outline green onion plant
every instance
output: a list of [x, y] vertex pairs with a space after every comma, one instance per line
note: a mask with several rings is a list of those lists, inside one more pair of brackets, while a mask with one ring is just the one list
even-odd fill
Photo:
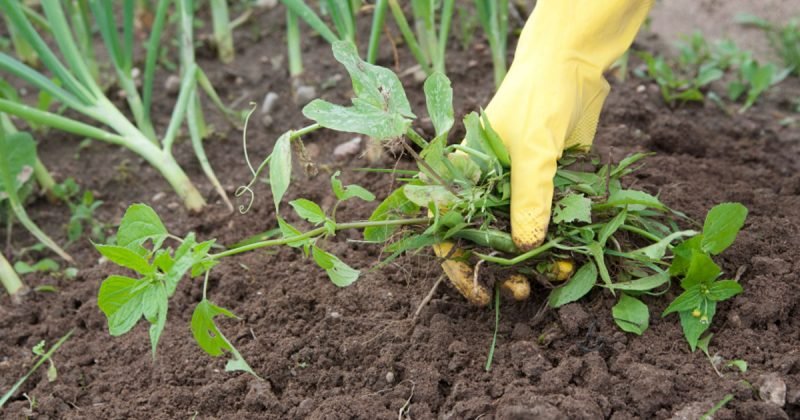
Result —
[[478, 12], [479, 20], [486, 34], [490, 48], [493, 62], [495, 87], [499, 87], [506, 73], [507, 69], [506, 57], [507, 51], [507, 41], [509, 28], [508, 24], [509, 12], [509, 0], [475, 0], [476, 8]]
[[232, 25], [229, 16], [228, 5], [226, 0], [210, 0], [214, 42], [216, 46], [219, 59], [224, 63], [229, 63], [233, 61], [234, 57], [234, 51], [232, 29]]
[[[194, 62], [193, 48], [186, 47], [191, 40], [191, 24], [181, 24], [181, 38], [184, 42], [182, 50], [181, 89], [167, 129], [159, 141], [152, 123], [151, 115], [153, 79], [163, 25], [171, 0], [159, 0], [155, 19], [148, 43], [141, 95], [136, 86], [133, 68], [134, 28], [135, 0], [125, 0], [122, 4], [122, 34], [117, 28], [114, 11], [116, 3], [97, 0], [89, 0], [88, 5], [114, 68], [119, 85], [124, 92], [133, 118], [129, 119], [106, 95], [87, 65], [87, 56], [81, 52], [61, 2], [57, 0], [43, 0], [41, 4], [50, 30], [38, 32], [18, 1], [0, 0], [0, 10], [33, 48], [56, 82], [49, 77], [6, 54], [0, 53], [0, 72], [18, 77], [51, 96], [65, 107], [89, 119], [90, 123], [32, 107], [19, 101], [0, 99], [0, 111], [22, 118], [33, 124], [38, 124], [125, 147], [143, 158], [161, 173], [190, 210], [199, 211], [205, 206], [205, 200], [172, 155], [172, 147], [184, 120], [188, 124], [191, 137], [195, 139], [195, 129], [206, 126], [200, 124], [202, 116], [197, 101], [196, 86], [200, 86], [229, 119], [237, 117], [234, 112], [225, 108], [205, 75]], [[200, 141], [193, 140], [193, 147], [213, 185], [218, 186], [205, 158]], [[181, 7], [181, 20], [191, 22], [194, 7]], [[47, 44], [41, 35], [47, 31], [52, 35], [58, 54]], [[217, 188], [225, 201], [229, 204], [221, 188]]]
[[434, 72], [445, 73], [445, 54], [454, 10], [455, 0], [410, 0], [413, 17], [414, 31], [411, 27], [400, 4], [397, 0], [387, 0], [398, 27], [413, 56], [428, 76]]

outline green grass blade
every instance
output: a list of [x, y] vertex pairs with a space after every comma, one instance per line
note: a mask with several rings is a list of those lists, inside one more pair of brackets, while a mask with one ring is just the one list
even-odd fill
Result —
[[440, 16], [440, 22], [438, 38], [438, 49], [434, 63], [434, 68], [445, 75], [446, 52], [454, 9], [455, 0], [444, 0], [442, 4], [442, 8]]
[[196, 71], [196, 79], [200, 87], [206, 94], [212, 102], [225, 116], [231, 124], [237, 127], [241, 127], [243, 123], [247, 111], [237, 111], [225, 105], [217, 93], [204, 71], [198, 67]]
[[87, 0], [80, 0], [76, 1], [67, 1], [67, 12], [69, 16], [71, 27], [75, 36], [78, 47], [91, 74], [94, 80], [99, 84], [100, 80], [99, 66], [97, 62], [93, 47], [93, 43], [92, 30], [89, 17], [90, 17]]
[[200, 108], [200, 104], [196, 94], [196, 89], [192, 89], [189, 94], [189, 105], [187, 109], [187, 124], [189, 128], [190, 136], [194, 152], [206, 176], [231, 213], [234, 211], [234, 207], [221, 184], [213, 171], [203, 147], [200, 129], [197, 124], [196, 112]]
[[210, 0], [212, 20], [214, 38], [216, 45], [218, 56], [223, 63], [229, 63], [233, 61], [234, 57], [234, 49], [227, 0]]
[[338, 40], [338, 38], [333, 32], [309, 6], [302, 0], [281, 0], [285, 6], [303, 20], [317, 32], [327, 41], [332, 44]]
[[121, 51], [124, 68], [129, 72], [132, 70], [133, 64], [134, 32], [135, 4], [135, 0], [125, 0], [123, 4], [123, 36], [121, 48]]
[[166, 132], [162, 140], [164, 150], [170, 152], [178, 131], [184, 120], [186, 115], [188, 105], [191, 97], [196, 89], [195, 77], [192, 77], [197, 70], [197, 67], [195, 63], [190, 63], [186, 71], [182, 81], [177, 101], [172, 113], [170, 121]]
[[495, 286], [495, 300], [494, 304], [495, 308], [495, 325], [494, 332], [488, 355], [486, 364], [484, 369], [488, 372], [491, 370], [497, 338], [497, 334], [499, 329], [500, 311], [500, 292], [499, 287]]
[[301, 36], [299, 26], [298, 17], [291, 9], [287, 8], [287, 40], [288, 58], [289, 72], [291, 77], [297, 77], [303, 73], [303, 69], [301, 43]]
[[62, 7], [60, 2], [56, 1], [43, 1], [42, 5], [45, 15], [50, 23], [51, 29], [56, 42], [64, 58], [68, 64], [73, 74], [84, 87], [85, 87], [96, 97], [102, 93], [93, 76], [86, 65], [83, 57], [74, 40]]
[[145, 119], [150, 120], [151, 118], [152, 95], [155, 71], [161, 44], [161, 36], [166, 18], [167, 13], [171, 0], [159, 0], [147, 45], [147, 51], [143, 76], [143, 84], [142, 88], [143, 102], [143, 114]]
[[116, 22], [114, 21], [113, 8], [114, 2], [99, 0], [90, 0], [90, 6], [95, 17], [95, 20], [107, 50], [115, 67], [119, 69], [124, 69], [124, 61], [122, 48], [117, 30]]
[[367, 57], [367, 62], [373, 64], [376, 62], [379, 51], [381, 33], [384, 29], [385, 19], [388, 4], [387, 0], [377, 0], [374, 9], [373, 20], [370, 35]]
[[60, 100], [64, 104], [75, 109], [80, 109], [84, 108], [84, 104], [72, 94], [66, 91], [46, 77], [32, 68], [5, 54], [0, 51], [0, 70], [7, 72], [26, 81], [41, 90], [46, 92]]
[[63, 84], [81, 103], [87, 105], [94, 102], [94, 98], [86, 88], [74, 77], [57, 57], [33, 27], [22, 9], [19, 1], [13, 0], [0, 0], [0, 9], [5, 14], [12, 24], [20, 33], [37, 53], [42, 62]]
[[353, 21], [354, 17], [354, 13], [350, 8], [350, 4], [349, 0], [327, 0], [328, 9], [335, 27], [336, 27], [340, 40], [349, 40], [355, 44], [355, 25]]
[[420, 65], [427, 74], [431, 74], [433, 71], [430, 61], [424, 53], [414, 33], [411, 29], [402, 9], [397, 2], [397, 0], [388, 0], [390, 8], [396, 23], [410, 51]]
[[124, 137], [72, 119], [25, 105], [4, 99], [0, 99], [0, 112], [5, 112], [36, 123], [79, 135], [100, 140], [119, 145], [128, 146], [128, 143]]

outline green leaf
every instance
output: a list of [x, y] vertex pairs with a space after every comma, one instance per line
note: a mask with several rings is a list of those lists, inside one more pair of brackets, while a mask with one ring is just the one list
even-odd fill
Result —
[[549, 307], [556, 308], [572, 302], [576, 301], [591, 291], [595, 284], [597, 279], [597, 269], [594, 263], [589, 261], [580, 268], [566, 284], [558, 288], [552, 290], [548, 298]]
[[701, 349], [702, 352], [706, 354], [707, 357], [710, 357], [708, 348], [711, 340], [714, 334], [713, 333], [709, 333], [702, 338], [697, 341], [697, 348]]
[[628, 291], [647, 291], [655, 289], [665, 284], [669, 281], [670, 277], [669, 273], [664, 272], [630, 281], [613, 283], [610, 287], [615, 290]]
[[683, 242], [674, 247], [672, 251], [674, 258], [669, 270], [670, 274], [674, 276], [681, 276], [686, 274], [692, 259], [693, 252], [701, 252], [700, 247], [703, 235], [701, 234]]
[[487, 115], [482, 110], [481, 115], [483, 134], [497, 159], [498, 159], [502, 166], [509, 167], [511, 163], [509, 154], [504, 143], [498, 134], [492, 127]]
[[604, 248], [600, 246], [600, 244], [596, 242], [593, 242], [589, 244], [588, 243], [587, 247], [594, 259], [598, 269], [600, 276], [604, 283], [610, 290], [613, 296], [614, 290], [612, 287], [613, 284], [609, 273], [605, 263], [605, 257]]
[[712, 283], [708, 290], [707, 298], [713, 301], [722, 301], [730, 298], [742, 292], [743, 290], [742, 286], [737, 282], [733, 280], [722, 280]]
[[123, 247], [130, 249], [140, 255], [146, 255], [147, 251], [141, 245], [148, 240], [152, 240], [154, 244], [154, 250], [159, 248], [168, 234], [167, 230], [154, 210], [150, 207], [144, 204], [132, 204], [126, 211], [123, 217], [118, 230], [116, 240], [117, 245]]
[[326, 219], [326, 215], [319, 205], [307, 199], [298, 199], [290, 202], [289, 203], [300, 217], [315, 225], [324, 222]]
[[581, 194], [570, 194], [558, 201], [553, 208], [553, 222], [558, 224], [576, 222], [591, 223], [591, 200], [585, 197]]
[[704, 301], [699, 285], [686, 290], [675, 299], [665, 310], [662, 314], [662, 317], [674, 312], [687, 311], [691, 311], [699, 308]]
[[413, 203], [421, 207], [426, 207], [432, 202], [439, 208], [449, 208], [458, 198], [454, 195], [446, 188], [440, 185], [405, 185], [403, 188], [404, 195]]
[[17, 192], [24, 183], [28, 181], [33, 174], [33, 169], [36, 162], [36, 144], [31, 135], [25, 132], [9, 133], [3, 134], [0, 130], [0, 200], [2, 200], [9, 191]]
[[741, 373], [746, 373], [748, 369], [748, 364], [746, 361], [739, 359], [735, 359], [737, 360], [732, 360], [727, 363], [726, 366], [729, 367], [735, 367], [739, 369]]
[[370, 202], [375, 200], [375, 195], [361, 186], [353, 184], [352, 185], [344, 186], [342, 182], [338, 178], [340, 171], [336, 171], [331, 177], [331, 185], [334, 193], [338, 200], [344, 201], [354, 197], [360, 198], [362, 200]]
[[31, 265], [22, 261], [19, 261], [14, 264], [14, 269], [19, 275], [23, 275], [35, 272], [51, 272], [58, 271], [60, 267], [57, 262], [49, 258], [45, 258]]
[[607, 223], [603, 225], [598, 235], [598, 242], [601, 247], [605, 247], [607, 241], [619, 228], [625, 221], [627, 217], [627, 209], [623, 208], [612, 220]]
[[277, 140], [270, 156], [269, 173], [269, 181], [275, 207], [277, 212], [281, 201], [289, 186], [291, 180], [292, 164], [291, 139], [290, 138], [291, 132], [286, 132]]
[[313, 245], [312, 250], [313, 258], [318, 265], [325, 270], [332, 282], [339, 287], [345, 287], [350, 285], [358, 279], [360, 271], [352, 268], [343, 262], [334, 255], [327, 252]]
[[453, 97], [453, 92], [450, 81], [444, 74], [437, 72], [427, 78], [424, 84], [424, 89], [428, 113], [435, 128], [436, 136], [446, 135], [452, 127], [454, 123], [454, 112], [452, 103]]
[[95, 248], [106, 258], [117, 265], [130, 269], [142, 275], [152, 274], [154, 272], [155, 268], [149, 264], [147, 260], [139, 254], [132, 250], [121, 246], [94, 244]]
[[165, 274], [163, 278], [166, 288], [167, 295], [170, 297], [173, 295], [178, 283], [189, 270], [197, 264], [202, 262], [207, 255], [213, 245], [214, 241], [207, 241], [200, 243], [196, 243], [193, 233], [190, 233], [176, 250], [173, 257], [174, 261], [170, 268]]
[[238, 318], [228, 310], [217, 306], [204, 298], [196, 307], [193, 313], [191, 321], [191, 329], [194, 337], [199, 346], [208, 354], [214, 357], [222, 355], [225, 351], [229, 352], [231, 356], [226, 365], [225, 371], [244, 371], [258, 377], [241, 355], [214, 323], [214, 318], [219, 315], [222, 315], [229, 318]]
[[[278, 219], [279, 228], [283, 238], [288, 238], [300, 235], [303, 233], [280, 217]], [[295, 248], [303, 246], [309, 243], [311, 241], [308, 239], [303, 239], [291, 242], [285, 244]]]
[[698, 232], [691, 230], [687, 230], [683, 231], [675, 232], [665, 237], [659, 241], [646, 247], [631, 251], [635, 254], [643, 255], [653, 260], [659, 260], [663, 259], [667, 249], [672, 242], [682, 237], [687, 237], [697, 235]]
[[682, 327], [685, 337], [692, 351], [695, 351], [697, 346], [699, 337], [709, 328], [716, 310], [716, 302], [709, 301], [706, 308], [705, 313], [698, 317], [693, 316], [692, 310], [687, 310], [679, 312]]
[[647, 305], [635, 298], [622, 293], [617, 304], [612, 307], [612, 315], [617, 325], [624, 331], [640, 335], [649, 327], [649, 311]]
[[352, 80], [355, 96], [352, 107], [344, 107], [317, 99], [305, 106], [302, 114], [323, 126], [334, 130], [363, 134], [381, 140], [396, 138], [402, 136], [410, 125], [410, 118], [415, 118], [398, 77], [390, 70], [364, 62], [359, 57], [355, 47], [351, 42], [341, 41], [333, 44], [333, 52], [336, 59], [345, 66]]
[[150, 332], [151, 342], [154, 356], [160, 334], [166, 321], [167, 302], [168, 298], [163, 283], [144, 280], [139, 280], [123, 276], [111, 275], [102, 283], [98, 296], [98, 306], [108, 319], [109, 332], [113, 336], [119, 336], [131, 330], [143, 315], [152, 324]]
[[627, 206], [629, 211], [641, 211], [647, 208], [652, 208], [660, 210], [665, 210], [666, 208], [657, 198], [645, 192], [636, 190], [618, 190], [611, 193], [605, 205], [611, 206], [622, 207]]
[[[419, 206], [415, 204], [405, 196], [402, 186], [390, 194], [374, 211], [368, 221], [377, 221], [396, 220], [406, 216], [413, 216], [419, 212]], [[387, 241], [400, 226], [377, 226], [364, 229], [364, 237], [366, 241], [381, 243]]]
[[739, 231], [743, 226], [748, 213], [747, 208], [738, 203], [724, 203], [716, 206], [707, 213], [703, 228], [703, 238], [701, 246], [704, 251], [716, 255], [720, 253], [730, 246], [734, 241]]
[[713, 261], [709, 255], [699, 251], [693, 251], [688, 270], [685, 277], [681, 282], [681, 288], [688, 289], [701, 284], [709, 284], [717, 278], [721, 273], [720, 267]]

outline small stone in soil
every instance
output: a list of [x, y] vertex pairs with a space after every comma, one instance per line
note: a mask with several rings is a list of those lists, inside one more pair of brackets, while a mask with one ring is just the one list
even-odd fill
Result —
[[166, 92], [170, 95], [175, 95], [179, 92], [181, 81], [178, 76], [173, 74], [168, 76], [164, 82], [164, 87]]
[[260, 111], [263, 114], [270, 114], [272, 111], [280, 96], [276, 93], [271, 91], [265, 95]]
[[395, 375], [394, 373], [390, 371], [391, 372], [387, 372], [385, 376], [385, 379], [388, 384], [393, 384], [395, 381]]
[[334, 158], [341, 159], [350, 157], [354, 156], [360, 152], [361, 148], [362, 139], [360, 137], [356, 137], [348, 141], [337, 145], [333, 152]]
[[300, 85], [295, 88], [294, 98], [296, 103], [301, 106], [304, 106], [317, 97], [316, 90], [313, 86], [305, 85]]
[[775, 373], [769, 373], [761, 376], [760, 379], [759, 394], [762, 400], [774, 403], [780, 407], [784, 406], [786, 402], [786, 398], [787, 388], [785, 383], [779, 375]]
[[332, 319], [337, 319], [341, 318], [341, 314], [338, 312], [334, 311], [330, 313], [329, 316]]

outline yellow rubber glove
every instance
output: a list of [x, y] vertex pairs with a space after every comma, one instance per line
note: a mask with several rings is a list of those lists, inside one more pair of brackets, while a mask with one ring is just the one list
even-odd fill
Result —
[[652, 5], [653, 0], [540, 0], [522, 31], [513, 62], [497, 93], [485, 110], [492, 126], [504, 141], [511, 157], [511, 215], [512, 237], [516, 245], [523, 251], [536, 247], [544, 240], [549, 222], [557, 161], [566, 147], [578, 145], [588, 148], [594, 137], [601, 109], [610, 88], [602, 73], [628, 49]]
[[[525, 251], [540, 245], [545, 239], [550, 218], [557, 162], [565, 148], [577, 145], [588, 149], [593, 140], [602, 106], [610, 88], [602, 73], [628, 49], [652, 5], [654, 0], [539, 0], [521, 34], [513, 62], [498, 91], [485, 111], [494, 129], [504, 141], [511, 158], [511, 220], [512, 238], [519, 249]], [[445, 260], [442, 265], [445, 272], [459, 291], [474, 304], [485, 305], [489, 300], [489, 289], [475, 281], [472, 268], [462, 261]], [[523, 296], [514, 290], [530, 290], [526, 280], [523, 285], [517, 275], [500, 285], [516, 298]], [[440, 258], [461, 254], [450, 244], [442, 244], [433, 248]]]

